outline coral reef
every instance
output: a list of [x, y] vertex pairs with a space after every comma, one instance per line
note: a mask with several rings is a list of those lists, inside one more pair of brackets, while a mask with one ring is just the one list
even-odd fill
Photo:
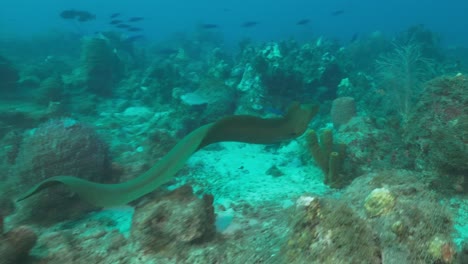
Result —
[[82, 49], [82, 65], [84, 72], [88, 91], [103, 96], [108, 96], [112, 94], [117, 83], [120, 79], [122, 74], [118, 58], [105, 39], [99, 38], [89, 38], [84, 41]]
[[23, 184], [31, 184], [49, 177], [59, 175], [72, 175], [86, 179], [93, 180], [100, 180], [104, 179], [108, 162], [107, 146], [90, 126], [70, 118], [62, 118], [60, 119], [51, 120], [40, 125], [24, 138], [16, 161], [17, 173]]
[[356, 107], [354, 98], [350, 97], [338, 97], [337, 99], [333, 100], [330, 114], [331, 116], [332, 121], [335, 127], [341, 127], [339, 126], [344, 125], [349, 122], [348, 121], [356, 115]]
[[[451, 263], [456, 254], [456, 249], [450, 238], [453, 231], [453, 215], [441, 202], [443, 197], [431, 191], [429, 183], [434, 175], [416, 173], [403, 170], [388, 170], [365, 175], [355, 180], [344, 192], [342, 198], [348, 201], [352, 207], [372, 228], [379, 237], [383, 263], [396, 260], [400, 263]], [[434, 240], [438, 243], [443, 240], [442, 247], [436, 247]], [[372, 208], [368, 200], [373, 199]]]
[[6, 95], [12, 93], [16, 92], [14, 91], [16, 87], [16, 83], [19, 79], [19, 75], [17, 70], [16, 70], [11, 62], [5, 58], [1, 56], [0, 57], [0, 91]]
[[239, 92], [239, 107], [238, 112], [242, 113], [246, 113], [258, 111], [262, 109], [265, 103], [266, 90], [261, 80], [259, 75], [250, 63], [246, 63], [243, 67], [236, 69], [237, 71], [241, 72], [240, 80], [236, 87]]
[[65, 74], [69, 73], [74, 69], [71, 63], [75, 63], [75, 60], [70, 58], [66, 56], [47, 55], [44, 60], [39, 61], [35, 61], [26, 65], [22, 65], [21, 70], [21, 75], [18, 84], [21, 88], [30, 89], [35, 89], [39, 88], [40, 84], [49, 78], [53, 77], [57, 77], [61, 78]]
[[4, 234], [0, 234], [0, 263], [5, 264], [15, 264], [20, 263], [25, 260], [28, 256], [29, 252], [35, 245], [37, 240], [37, 236], [35, 232], [29, 227], [25, 226], [20, 226]]
[[[223, 116], [233, 114], [236, 103], [235, 97], [236, 99], [235, 90], [231, 87], [227, 86], [223, 80], [211, 77], [207, 77], [200, 81], [200, 87], [193, 92], [184, 94], [180, 97], [183, 102], [190, 106], [189, 113], [192, 113], [192, 117], [197, 119], [202, 124], [212, 122], [220, 116]], [[195, 110], [199, 108], [199, 112]]]
[[332, 44], [319, 38], [315, 44], [308, 43], [301, 45], [294, 41], [287, 41], [279, 43], [270, 43], [266, 44], [258, 50], [251, 61], [255, 70], [259, 75], [270, 96], [276, 97], [299, 98], [303, 98], [304, 95], [312, 97], [310, 89], [314, 89], [315, 95], [323, 99], [336, 98], [336, 88], [343, 77], [343, 71], [338, 63], [336, 63], [334, 55], [335, 48]]
[[393, 52], [383, 55], [377, 60], [377, 66], [379, 70], [380, 88], [384, 89], [392, 98], [388, 103], [389, 108], [398, 112], [404, 123], [408, 121], [409, 115], [411, 114], [421, 92], [421, 88], [423, 83], [433, 77], [435, 72], [432, 60], [422, 55], [420, 45], [416, 42], [412, 42], [401, 45], [396, 44]]
[[338, 200], [313, 196], [303, 196], [297, 202], [296, 213], [292, 221], [293, 228], [288, 241], [284, 248], [288, 258], [287, 263], [453, 263], [457, 254], [456, 247], [450, 238], [453, 230], [451, 213], [438, 201], [439, 197], [427, 188], [428, 175], [420, 175], [405, 171], [394, 170], [365, 175], [357, 179], [344, 190], [343, 194]]
[[63, 100], [64, 94], [64, 84], [60, 76], [56, 75], [47, 78], [41, 82], [37, 92], [37, 99], [38, 103], [45, 105], [49, 105], [49, 103], [54, 102], [59, 102]]
[[353, 118], [346, 124], [340, 127], [335, 136], [347, 146], [347, 152], [345, 165], [345, 169], [353, 178], [377, 169], [404, 168], [412, 168], [412, 161], [409, 157], [408, 152], [404, 145], [400, 130], [389, 126], [390, 122], [386, 120], [375, 119], [368, 116], [358, 116]]
[[[30, 132], [32, 133], [25, 137], [20, 147], [18, 155], [15, 161], [15, 170], [21, 189], [29, 187], [38, 181], [59, 175], [72, 175], [90, 180], [103, 181], [109, 180], [106, 176], [108, 172], [108, 166], [109, 160], [107, 146], [91, 127], [70, 118], [63, 118], [46, 122]], [[25, 206], [21, 214], [24, 218], [45, 223], [65, 219], [71, 215], [80, 214], [80, 208], [89, 208], [84, 203], [77, 203], [76, 197], [72, 198], [64, 188], [41, 196], [35, 200], [31, 200], [29, 204]], [[67, 205], [61, 199], [75, 201]], [[31, 219], [31, 215], [36, 216]]]
[[391, 51], [393, 47], [387, 36], [385, 36], [381, 31], [373, 31], [370, 35], [360, 39], [342, 48], [337, 54], [337, 60], [342, 66], [346, 70], [351, 73], [356, 73], [360, 74], [365, 73], [373, 73], [375, 69], [375, 62], [381, 55]]
[[[421, 263], [444, 264], [466, 263], [468, 254], [468, 203], [465, 197], [468, 187], [467, 147], [468, 111], [465, 47], [442, 47], [438, 35], [419, 25], [391, 36], [378, 32], [353, 35], [351, 41], [333, 40], [326, 36], [311, 37], [306, 27], [299, 40], [272, 39], [259, 44], [255, 38], [240, 40], [238, 50], [230, 43], [223, 43], [224, 25], [201, 24], [192, 34], [185, 32], [164, 39], [143, 37], [147, 32], [129, 35], [127, 29], [104, 31], [91, 35], [55, 32], [21, 39], [14, 37], [0, 39], [0, 64], [0, 194], [0, 264], [118, 263], [175, 264], [214, 263], [242, 264], [249, 263], [380, 263]], [[310, 128], [327, 128], [308, 132], [304, 139], [298, 136]], [[288, 112], [284, 110], [292, 101], [301, 101]], [[321, 110], [305, 104], [319, 100]], [[225, 140], [260, 144], [229, 143], [211, 144]], [[131, 206], [108, 207], [127, 203]], [[91, 127], [75, 120], [92, 123]]]
[[162, 62], [158, 61], [154, 61], [148, 68], [145, 72], [143, 80], [141, 82], [142, 87], [148, 90], [148, 94], [153, 96], [152, 101], [163, 102], [172, 101], [172, 89], [179, 87], [183, 87], [187, 86], [189, 82], [187, 82], [184, 70], [185, 62], [167, 60]]
[[447, 76], [434, 79], [428, 82], [424, 85], [424, 91], [409, 120], [408, 124], [404, 128], [404, 140], [407, 145], [411, 159], [415, 160], [415, 168], [422, 169], [434, 168], [449, 174], [453, 176], [451, 182], [458, 176], [465, 177], [465, 182], [467, 182], [468, 168], [468, 146], [466, 141], [468, 128], [468, 96], [466, 92], [468, 88], [468, 79], [466, 75], [461, 74], [453, 77]]
[[[381, 251], [379, 241], [371, 228], [359, 215], [343, 202], [335, 200], [315, 197], [310, 197], [306, 203], [298, 205], [291, 234], [285, 246], [285, 250], [287, 257], [286, 263], [342, 263], [345, 259], [347, 263], [381, 263]], [[350, 229], [354, 230], [351, 232], [347, 231]]]
[[385, 188], [376, 188], [367, 196], [364, 202], [364, 206], [368, 215], [372, 217], [379, 216], [387, 213], [391, 211], [395, 204], [395, 198], [389, 190]]
[[[264, 207], [259, 208], [251, 207], [238, 207], [237, 211], [249, 211], [249, 216], [234, 228], [224, 234], [214, 233], [214, 218], [212, 201], [210, 195], [200, 198], [193, 194], [190, 187], [186, 186], [170, 192], [163, 192], [151, 195], [136, 206], [135, 215], [132, 208], [115, 208], [93, 213], [77, 220], [63, 222], [42, 231], [29, 263], [38, 264], [46, 262], [51, 264], [72, 263], [78, 258], [80, 262], [95, 263], [148, 263], [152, 264], [167, 263], [191, 264], [196, 263], [226, 263], [239, 264], [263, 262], [268, 263], [280, 263], [274, 253], [278, 250], [280, 243], [276, 237], [268, 232], [273, 226], [278, 227], [272, 222], [276, 217], [272, 214], [264, 211]], [[132, 222], [138, 222], [138, 226], [131, 227]], [[273, 208], [272, 205], [265, 204], [265, 208]], [[167, 236], [174, 236], [172, 240], [166, 240]], [[149, 217], [156, 214], [158, 218]], [[177, 225], [171, 228], [170, 223]], [[280, 224], [286, 226], [286, 221]]]
[[31, 129], [48, 120], [54, 115], [49, 108], [35, 103], [19, 101], [7, 101], [5, 102], [0, 102], [0, 136], [12, 131], [28, 129]]
[[134, 217], [131, 237], [134, 242], [139, 245], [146, 251], [155, 253], [163, 250], [166, 254], [176, 254], [181, 248], [211, 240], [215, 233], [215, 227], [214, 222], [215, 218], [213, 204], [213, 197], [209, 195], [205, 195], [201, 199], [195, 196], [191, 187], [184, 186], [162, 197], [153, 200], [137, 208], [136, 213]]

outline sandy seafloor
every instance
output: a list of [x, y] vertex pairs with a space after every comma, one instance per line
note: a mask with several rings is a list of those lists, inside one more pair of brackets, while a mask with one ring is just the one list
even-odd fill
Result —
[[[189, 175], [179, 174], [168, 188], [174, 189], [185, 184], [190, 184], [194, 189], [195, 193], [211, 193], [214, 197], [214, 203], [217, 216], [216, 224], [218, 229], [227, 239], [237, 231], [242, 229], [254, 232], [263, 230], [277, 235], [284, 235], [290, 226], [288, 216], [280, 215], [284, 213], [286, 208], [294, 207], [297, 199], [304, 194], [316, 196], [328, 195], [339, 196], [339, 193], [328, 188], [323, 182], [322, 172], [312, 164], [303, 164], [298, 154], [301, 148], [299, 140], [294, 140], [276, 149], [268, 146], [239, 143], [222, 143], [208, 147], [194, 154], [187, 163]], [[128, 239], [130, 235], [131, 222], [134, 211], [130, 206], [120, 208], [111, 208], [89, 214], [86, 218], [76, 221], [72, 225], [80, 236], [87, 237], [93, 238], [96, 234], [107, 231], [117, 230]], [[458, 246], [468, 239], [468, 200], [454, 198], [449, 201], [457, 215], [455, 227], [454, 240]], [[133, 251], [131, 255], [143, 262], [144, 256], [139, 256], [138, 248], [128, 244], [123, 251]], [[273, 165], [277, 166], [285, 175], [274, 177], [265, 172]], [[33, 255], [43, 255], [40, 239], [38, 245], [33, 251]], [[46, 232], [60, 231], [65, 223], [49, 228]], [[245, 206], [251, 206], [256, 213], [246, 214]], [[116, 223], [107, 228], [105, 223], [111, 220]], [[258, 240], [265, 239], [266, 234], [258, 234]], [[93, 248], [94, 254], [98, 253], [99, 249]], [[90, 221], [98, 224], [89, 226]], [[147, 258], [147, 262], [137, 263], [153, 263]], [[273, 252], [281, 250], [278, 246]], [[259, 217], [251, 216], [257, 214]]]

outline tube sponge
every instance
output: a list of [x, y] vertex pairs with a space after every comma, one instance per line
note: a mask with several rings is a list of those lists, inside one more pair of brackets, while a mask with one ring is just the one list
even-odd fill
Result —
[[317, 134], [314, 130], [309, 130], [306, 134], [306, 139], [308, 144], [309, 150], [318, 166], [320, 167], [323, 172], [325, 176], [324, 183], [333, 187], [337, 186], [340, 182], [339, 174], [340, 174], [343, 165], [346, 149], [346, 144], [334, 144], [333, 138], [333, 134], [331, 129], [323, 129], [320, 135], [320, 142]]

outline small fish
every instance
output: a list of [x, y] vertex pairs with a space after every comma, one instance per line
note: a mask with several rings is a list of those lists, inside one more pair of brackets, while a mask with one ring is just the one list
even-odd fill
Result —
[[360, 34], [356, 32], [356, 33], [353, 34], [351, 40], [350, 38], [350, 43], [353, 43], [358, 40], [359, 35]]
[[331, 13], [330, 15], [333, 16], [338, 16], [344, 13], [344, 10], [340, 9], [341, 10], [336, 10]]
[[135, 22], [144, 20], [144, 18], [142, 17], [132, 17], [128, 19], [128, 22]]
[[213, 24], [207, 23], [208, 24], [203, 24], [202, 23], [201, 28], [206, 29], [211, 29], [218, 28], [218, 25], [217, 24]]
[[130, 32], [137, 32], [142, 31], [142, 29], [137, 27], [130, 27], [126, 29]]
[[111, 20], [109, 23], [113, 25], [121, 24], [123, 21], [121, 20]]
[[77, 12], [79, 11], [73, 10], [65, 10], [61, 12], [60, 15], [63, 19], [73, 19], [77, 16]]
[[309, 23], [311, 21], [308, 19], [303, 19], [299, 20], [296, 24], [297, 25], [305, 25]]
[[60, 13], [60, 16], [64, 19], [70, 20], [75, 19], [76, 19], [81, 22], [85, 22], [90, 20], [94, 20], [96, 17], [95, 15], [91, 13], [86, 11], [82, 11], [70, 9], [71, 10], [65, 10]]
[[122, 14], [118, 13], [114, 13], [110, 15], [110, 18], [113, 19], [120, 16]]
[[129, 28], [132, 26], [125, 24], [117, 24], [116, 27], [119, 28]]
[[253, 21], [247, 21], [243, 23], [242, 22], [241, 27], [248, 28], [253, 27], [259, 24], [259, 22]]

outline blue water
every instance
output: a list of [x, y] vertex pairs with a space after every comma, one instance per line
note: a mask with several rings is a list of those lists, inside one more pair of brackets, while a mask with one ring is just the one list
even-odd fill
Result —
[[[4, 0], [1, 5], [0, 14], [0, 38], [7, 38], [13, 35], [28, 35], [49, 30], [65, 29], [76, 30], [76, 26], [58, 17], [60, 11], [72, 8], [86, 10], [96, 15], [96, 20], [80, 24], [80, 32], [91, 33], [96, 31], [109, 30], [108, 17], [111, 13], [118, 12], [128, 16], [142, 16], [146, 19], [141, 24], [150, 39], [161, 39], [175, 32], [185, 32], [193, 30], [198, 23], [217, 23], [226, 40], [236, 40], [246, 37], [259, 40], [278, 40], [290, 37], [298, 39], [308, 39], [322, 35], [349, 41], [355, 33], [366, 34], [376, 31], [391, 34], [401, 31], [413, 25], [424, 24], [427, 28], [441, 34], [446, 45], [468, 45], [466, 10], [468, 10], [468, 2], [463, 0], [434, 1], [430, 0], [357, 1], [345, 0], [320, 1], [314, 0], [239, 0], [219, 1], [209, 0], [187, 1], [176, 0], [170, 1], [152, 0], [127, 1], [129, 0], [99, 1], [88, 0], [76, 1], [44, 0], [40, 1], [24, 0]], [[245, 21], [259, 21], [258, 27], [246, 29], [238, 26]], [[307, 26], [298, 26], [294, 24], [301, 19], [311, 19]], [[342, 14], [335, 16], [330, 14], [343, 10]]]

